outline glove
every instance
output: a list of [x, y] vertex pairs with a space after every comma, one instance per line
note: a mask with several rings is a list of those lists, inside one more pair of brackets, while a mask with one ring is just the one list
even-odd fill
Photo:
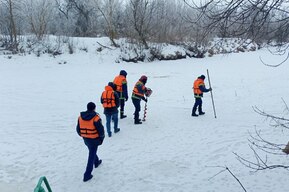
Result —
[[209, 88], [209, 91], [212, 91], [212, 88]]
[[100, 144], [98, 145], [102, 145], [103, 141], [105, 137], [106, 136], [101, 136], [103, 137], [99, 137], [100, 141]]

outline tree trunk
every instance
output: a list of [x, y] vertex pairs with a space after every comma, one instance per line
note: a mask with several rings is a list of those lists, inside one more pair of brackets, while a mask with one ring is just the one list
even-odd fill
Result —
[[10, 18], [9, 16], [10, 21], [11, 33], [11, 38], [12, 36], [11, 41], [11, 42], [16, 43], [17, 39], [17, 34], [16, 27], [14, 19], [13, 11], [12, 0], [9, 0], [9, 12]]

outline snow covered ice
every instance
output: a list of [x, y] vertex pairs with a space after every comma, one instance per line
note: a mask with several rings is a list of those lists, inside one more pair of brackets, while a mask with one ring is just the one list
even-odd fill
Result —
[[[254, 161], [252, 152], [248, 146], [248, 132], [254, 132], [255, 128], [261, 130], [264, 137], [286, 144], [288, 140], [288, 132], [270, 127], [269, 122], [253, 111], [252, 106], [256, 106], [270, 113], [279, 114], [283, 112], [282, 98], [288, 103], [289, 60], [278, 68], [267, 67], [261, 63], [259, 57], [270, 63], [278, 63], [283, 58], [271, 55], [266, 49], [255, 52], [221, 55], [203, 59], [188, 59], [147, 63], [115, 63], [117, 52], [111, 51], [98, 53], [92, 52], [82, 52], [71, 55], [64, 54], [55, 58], [45, 55], [38, 57], [34, 55], [14, 56], [9, 60], [5, 55], [0, 55], [0, 144], [1, 148], [0, 169], [0, 192], [21, 191], [32, 191], [41, 176], [46, 176], [53, 190], [57, 192], [103, 191], [112, 192], [171, 192], [232, 192], [243, 191], [232, 176], [225, 172], [213, 177], [223, 169], [215, 166], [228, 166], [249, 192], [288, 192], [288, 171], [281, 169], [256, 172], [251, 172], [238, 161], [233, 153], [234, 152]], [[141, 75], [148, 75], [147, 86], [154, 91], [148, 102], [147, 121], [140, 125], [133, 125], [133, 114], [134, 108], [130, 98], [126, 104], [125, 113], [128, 117], [119, 121], [120, 132], [106, 138], [98, 153], [103, 162], [101, 166], [93, 171], [94, 179], [84, 184], [82, 179], [86, 164], [88, 152], [81, 138], [77, 135], [75, 128], [79, 112], [85, 110], [87, 102], [92, 101], [97, 105], [96, 111], [100, 113], [105, 124], [103, 109], [100, 103], [100, 97], [105, 85], [115, 77], [123, 69], [127, 71], [129, 95], [134, 85]], [[204, 94], [203, 103], [204, 116], [195, 118], [190, 116], [194, 100], [192, 89], [193, 82], [201, 74], [206, 75], [206, 69], [209, 69], [218, 119], [214, 118], [210, 94]], [[274, 162], [288, 163], [288, 157], [273, 157]], [[206, 78], [205, 83], [209, 86]]]

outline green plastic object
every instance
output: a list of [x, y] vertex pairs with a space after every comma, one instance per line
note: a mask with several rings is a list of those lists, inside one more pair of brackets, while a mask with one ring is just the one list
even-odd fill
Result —
[[42, 182], [44, 182], [46, 187], [48, 191], [48, 192], [52, 192], [51, 188], [48, 182], [48, 181], [45, 176], [44, 176], [40, 178], [37, 185], [34, 190], [34, 192], [45, 192], [45, 189], [41, 186], [42, 184]]

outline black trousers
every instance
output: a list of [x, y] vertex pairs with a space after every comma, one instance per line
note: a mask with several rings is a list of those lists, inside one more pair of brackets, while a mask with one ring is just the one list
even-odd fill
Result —
[[141, 109], [141, 105], [140, 104], [141, 100], [140, 99], [132, 98], [132, 101], [135, 108], [134, 117], [135, 120], [138, 120], [139, 118], [139, 113]]
[[195, 114], [197, 109], [198, 109], [199, 114], [200, 112], [204, 112], [202, 110], [202, 98], [195, 98], [195, 103], [192, 110], [192, 114]]
[[120, 105], [120, 115], [123, 115], [124, 113], [125, 102], [125, 98], [123, 97], [123, 93], [121, 92], [116, 91], [119, 97]]
[[90, 176], [93, 169], [93, 166], [98, 163], [99, 159], [99, 158], [97, 154], [97, 150], [99, 145], [101, 145], [101, 140], [99, 138], [93, 139], [83, 138], [84, 142], [87, 147], [89, 151], [88, 159], [85, 173], [84, 174], [84, 178], [86, 178]]
[[120, 99], [120, 113], [121, 115], [124, 114], [125, 99]]

